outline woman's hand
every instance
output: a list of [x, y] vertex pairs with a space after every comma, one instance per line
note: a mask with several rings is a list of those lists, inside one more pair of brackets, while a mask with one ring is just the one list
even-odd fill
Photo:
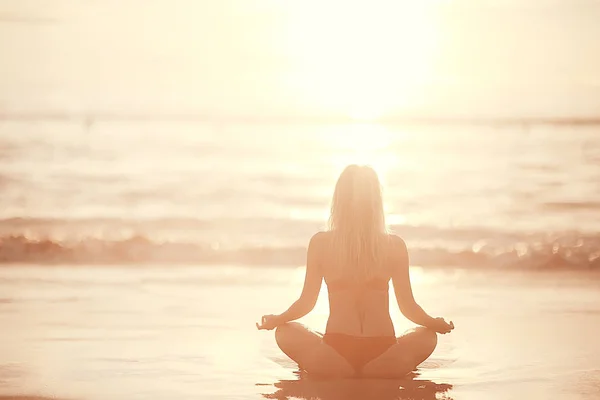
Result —
[[444, 318], [438, 317], [439, 318], [434, 318], [433, 323], [429, 327], [438, 333], [443, 334], [449, 333], [450, 332], [454, 329], [454, 325], [452, 321], [449, 322], [449, 323], [444, 320]]
[[264, 315], [261, 319], [261, 323], [256, 323], [256, 325], [257, 329], [262, 330], [271, 330], [275, 328], [279, 325], [281, 324], [280, 316], [278, 315]]

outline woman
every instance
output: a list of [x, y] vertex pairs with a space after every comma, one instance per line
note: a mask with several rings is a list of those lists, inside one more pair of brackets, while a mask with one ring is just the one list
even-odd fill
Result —
[[[442, 318], [432, 318], [416, 303], [411, 289], [407, 248], [402, 238], [387, 233], [380, 183], [375, 171], [371, 167], [351, 165], [343, 171], [336, 185], [332, 203], [328, 231], [315, 234], [310, 241], [307, 253], [307, 265], [304, 286], [299, 299], [280, 315], [264, 315], [257, 329], [275, 330], [277, 344], [285, 354], [298, 363], [299, 367], [310, 374], [338, 377], [358, 376], [376, 378], [392, 378], [401, 377], [412, 371], [432, 353], [437, 343], [437, 333], [446, 334], [454, 328], [452, 322], [448, 323]], [[323, 280], [327, 283], [330, 310], [325, 335], [310, 331], [299, 323], [291, 322], [308, 314], [315, 306]], [[392, 280], [397, 302], [403, 315], [419, 326], [397, 338], [389, 312], [388, 282]]]

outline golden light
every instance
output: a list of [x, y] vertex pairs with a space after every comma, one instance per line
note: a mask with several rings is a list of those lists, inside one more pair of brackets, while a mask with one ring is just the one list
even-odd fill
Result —
[[398, 132], [393, 132], [383, 125], [364, 123], [356, 123], [354, 124], [331, 127], [327, 131], [322, 134], [321, 139], [325, 146], [331, 148], [329, 161], [333, 169], [337, 172], [341, 171], [344, 167], [350, 164], [359, 164], [372, 166], [378, 173], [383, 184], [385, 184], [386, 176], [393, 167], [398, 161], [398, 157], [391, 151], [390, 146], [393, 140], [397, 140], [402, 133]]
[[333, 128], [324, 135], [323, 139], [333, 145], [338, 149], [347, 152], [359, 155], [360, 154], [364, 155], [374, 153], [379, 153], [385, 150], [390, 144], [392, 140], [392, 133], [385, 126], [376, 124], [366, 123], [359, 123], [361, 124], [341, 125]]
[[289, 13], [285, 23], [287, 33], [285, 44], [293, 74], [294, 86], [302, 92], [305, 99], [319, 108], [364, 121], [374, 120], [390, 112], [410, 107], [419, 85], [432, 78], [434, 65], [434, 53], [437, 43], [437, 28], [432, 1], [414, 2], [395, 0], [377, 0], [369, 2], [324, 1], [318, 2], [310, 1], [285, 3]]

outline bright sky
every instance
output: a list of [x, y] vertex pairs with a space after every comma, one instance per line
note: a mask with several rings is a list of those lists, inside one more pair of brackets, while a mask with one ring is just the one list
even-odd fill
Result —
[[0, 0], [0, 110], [70, 110], [195, 111], [240, 115], [343, 115], [365, 117], [421, 111], [435, 114], [496, 115], [550, 115], [597, 114], [600, 107], [600, 2], [579, 0], [414, 0], [373, 0], [367, 1], [307, 0]]

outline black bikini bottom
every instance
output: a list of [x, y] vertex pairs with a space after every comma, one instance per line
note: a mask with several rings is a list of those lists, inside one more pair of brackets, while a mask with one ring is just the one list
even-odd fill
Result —
[[356, 372], [360, 372], [363, 366], [383, 353], [396, 343], [396, 338], [392, 336], [366, 337], [360, 337], [336, 333], [326, 333], [323, 338], [324, 342], [334, 349], [352, 365]]

